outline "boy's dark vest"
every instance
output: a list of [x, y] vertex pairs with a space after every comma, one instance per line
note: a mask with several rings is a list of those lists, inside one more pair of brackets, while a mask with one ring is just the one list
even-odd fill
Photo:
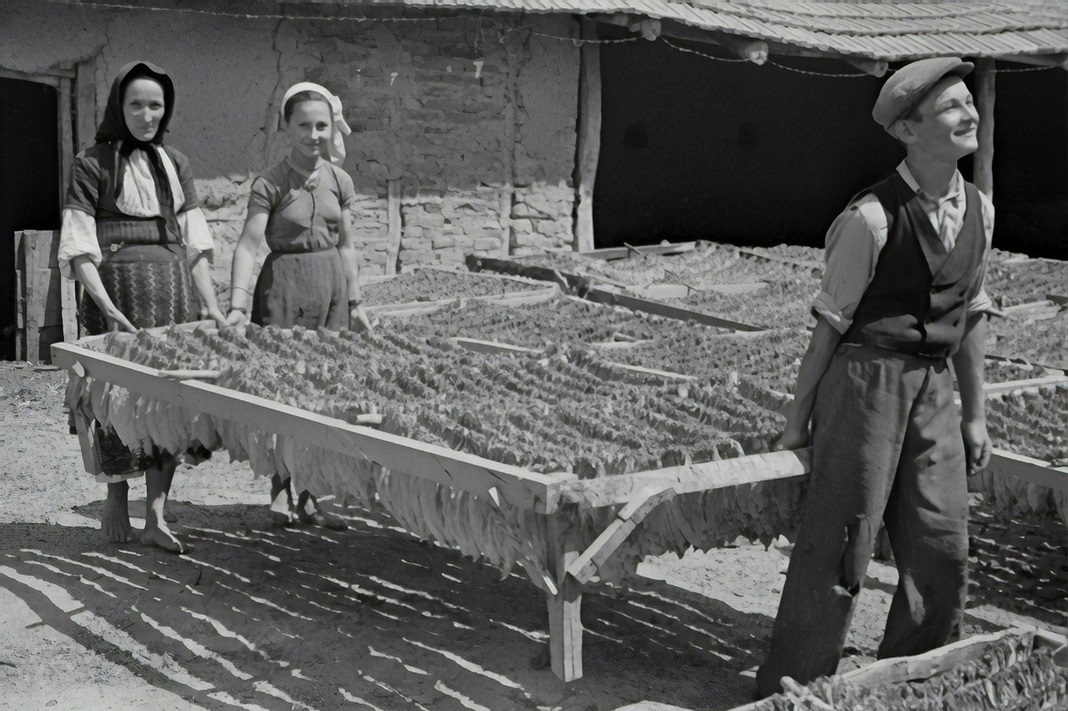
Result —
[[851, 325], [842, 338], [843, 343], [867, 344], [898, 352], [943, 359], [957, 351], [964, 334], [967, 306], [977, 292], [985, 247], [985, 236], [979, 192], [972, 183], [965, 183], [966, 209], [962, 227], [953, 249], [947, 253], [918, 196], [897, 173], [867, 190], [877, 197], [888, 217], [887, 242], [880, 254], [872, 280], [857, 308]]

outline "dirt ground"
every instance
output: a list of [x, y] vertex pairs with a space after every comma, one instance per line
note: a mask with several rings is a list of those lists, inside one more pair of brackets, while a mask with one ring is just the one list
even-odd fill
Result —
[[[584, 677], [564, 685], [544, 665], [548, 624], [543, 597], [530, 583], [415, 539], [379, 517], [329, 504], [352, 524], [346, 532], [272, 528], [267, 524], [268, 484], [222, 454], [196, 468], [182, 467], [176, 476], [169, 513], [176, 531], [197, 549], [181, 558], [139, 544], [109, 545], [96, 527], [105, 489], [82, 472], [77, 438], [68, 434], [62, 406], [64, 371], [0, 362], [0, 709], [93, 711], [106, 709], [304, 711], [419, 709], [437, 711], [609, 711], [624, 708], [724, 711], [752, 700], [752, 671], [762, 660], [788, 561], [789, 545], [737, 545], [708, 553], [650, 559], [640, 569], [643, 579], [625, 587], [596, 586], [583, 597]], [[1068, 541], [1061, 521], [1015, 519], [993, 513], [978, 503], [972, 512], [972, 584], [967, 634], [1017, 625], [1041, 625], [1063, 633], [1068, 619]], [[840, 671], [871, 662], [896, 578], [893, 567], [875, 562], [869, 572]], [[143, 482], [131, 487], [132, 511], [144, 514]]]

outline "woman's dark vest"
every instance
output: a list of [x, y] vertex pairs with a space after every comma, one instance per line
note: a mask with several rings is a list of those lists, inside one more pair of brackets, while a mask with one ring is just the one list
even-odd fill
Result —
[[857, 308], [851, 325], [842, 338], [842, 342], [871, 345], [897, 352], [943, 359], [956, 352], [964, 335], [968, 304], [978, 291], [985, 246], [985, 236], [980, 195], [974, 185], [965, 182], [966, 210], [962, 227], [953, 249], [947, 253], [918, 196], [898, 173], [867, 190], [880, 201], [888, 219], [887, 242], [880, 254], [872, 280]]

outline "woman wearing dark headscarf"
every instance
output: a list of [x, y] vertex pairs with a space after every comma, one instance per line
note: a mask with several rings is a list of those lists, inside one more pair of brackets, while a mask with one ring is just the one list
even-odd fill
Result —
[[[199, 204], [187, 158], [162, 141], [174, 107], [174, 84], [162, 69], [147, 62], [134, 62], [122, 67], [111, 88], [104, 118], [96, 133], [96, 144], [76, 157], [64, 209], [58, 257], [61, 269], [78, 280], [89, 297], [80, 303], [79, 317], [84, 333], [97, 334], [113, 330], [128, 331], [195, 320], [199, 314], [224, 324], [209, 273], [213, 242]], [[159, 450], [130, 452], [111, 430], [100, 435], [104, 472], [96, 477], [109, 485], [101, 526], [112, 541], [125, 542], [133, 538], [127, 509], [128, 479], [146, 473], [148, 505], [142, 541], [179, 554], [187, 550], [164, 523], [163, 512], [177, 462], [173, 454]]]

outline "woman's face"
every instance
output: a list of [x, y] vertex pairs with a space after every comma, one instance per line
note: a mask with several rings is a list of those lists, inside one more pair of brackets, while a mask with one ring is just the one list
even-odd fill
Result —
[[329, 105], [323, 101], [305, 101], [295, 105], [286, 126], [286, 131], [292, 142], [293, 150], [309, 158], [328, 158], [328, 143], [331, 137], [333, 128], [332, 114]]
[[140, 141], [151, 141], [156, 135], [165, 112], [164, 92], [160, 83], [151, 78], [140, 77], [131, 81], [125, 88], [123, 103], [123, 111], [126, 125], [132, 135]]

